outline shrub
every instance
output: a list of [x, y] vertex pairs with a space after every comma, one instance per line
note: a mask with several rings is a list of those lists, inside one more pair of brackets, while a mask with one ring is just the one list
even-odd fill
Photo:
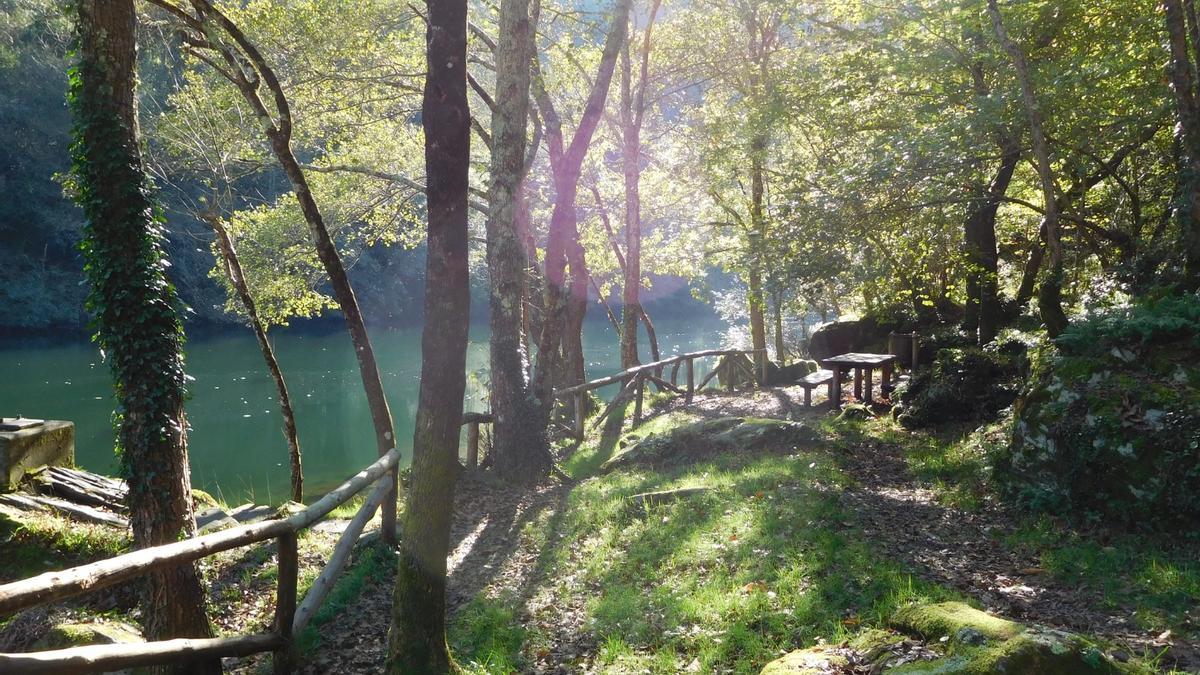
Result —
[[1012, 383], [1016, 374], [1013, 358], [993, 350], [972, 348], [949, 348], [940, 350], [931, 366], [917, 371], [899, 393], [900, 404], [897, 408], [897, 421], [907, 428], [923, 428], [950, 421], [977, 421], [990, 419], [1014, 400], [1017, 391]]
[[1103, 520], [1130, 527], [1158, 529], [1182, 526], [1196, 532], [1200, 517], [1200, 358], [1200, 301], [1194, 296], [1167, 296], [1090, 317], [1074, 325], [1054, 342], [1033, 351], [1030, 381], [1014, 408], [1013, 442], [993, 459], [997, 479], [1008, 494], [1035, 510], [1063, 514], [1086, 522]]

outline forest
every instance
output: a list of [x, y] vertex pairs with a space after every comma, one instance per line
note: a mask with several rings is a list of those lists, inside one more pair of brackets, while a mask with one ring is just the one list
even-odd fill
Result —
[[9, 374], [0, 396], [0, 672], [327, 673], [1200, 673], [1200, 21], [1193, 0], [24, 0], [0, 0], [0, 356]]

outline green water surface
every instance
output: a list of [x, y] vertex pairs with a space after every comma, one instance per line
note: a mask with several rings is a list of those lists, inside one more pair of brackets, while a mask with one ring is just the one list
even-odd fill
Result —
[[[187, 373], [193, 378], [186, 410], [191, 427], [189, 441], [193, 484], [231, 503], [250, 501], [273, 503], [286, 499], [290, 480], [287, 453], [275, 391], [253, 334], [246, 330], [218, 336], [192, 339], [187, 344]], [[275, 331], [272, 338], [293, 399], [303, 455], [306, 497], [315, 498], [371, 462], [377, 455], [370, 418], [350, 341], [342, 330], [321, 334], [297, 331]], [[113, 406], [109, 371], [94, 345], [83, 339], [69, 342], [22, 341], [0, 344], [0, 415], [69, 420], [76, 424], [76, 461], [80, 467], [103, 473], [116, 472], [110, 419]], [[402, 451], [410, 450], [420, 371], [420, 327], [372, 332], [372, 337]], [[711, 348], [721, 345], [726, 327], [716, 320], [661, 319], [656, 326], [664, 355]], [[615, 332], [605, 320], [585, 323], [585, 349], [590, 379], [620, 370]], [[468, 356], [468, 410], [486, 410], [487, 325], [472, 325]]]

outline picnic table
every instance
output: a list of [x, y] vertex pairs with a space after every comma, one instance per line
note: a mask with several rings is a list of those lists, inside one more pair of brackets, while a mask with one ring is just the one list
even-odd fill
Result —
[[[827, 358], [821, 362], [823, 367], [833, 372], [833, 377], [831, 398], [834, 406], [839, 408], [841, 400], [841, 370], [854, 368], [854, 392], [857, 399], [871, 402], [873, 384], [872, 371], [877, 368], [881, 369], [882, 377], [881, 389], [885, 392], [890, 389], [893, 370], [897, 357], [891, 354], [859, 353], [847, 353]], [[865, 399], [863, 395], [864, 370], [865, 371], [866, 393]]]

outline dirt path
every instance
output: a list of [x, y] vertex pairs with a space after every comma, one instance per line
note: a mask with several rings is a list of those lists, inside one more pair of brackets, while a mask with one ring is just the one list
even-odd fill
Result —
[[[510, 591], [526, 598], [534, 591], [539, 552], [522, 535], [524, 525], [559, 509], [568, 489], [558, 484], [548, 484], [531, 492], [518, 494], [484, 480], [466, 477], [456, 488], [455, 514], [448, 565], [449, 572], [447, 606], [452, 615], [480, 592], [494, 595]], [[313, 675], [332, 673], [378, 673], [385, 661], [387, 632], [390, 620], [394, 574], [389, 573], [378, 585], [367, 590], [335, 620], [321, 627], [321, 646], [299, 672]]]

